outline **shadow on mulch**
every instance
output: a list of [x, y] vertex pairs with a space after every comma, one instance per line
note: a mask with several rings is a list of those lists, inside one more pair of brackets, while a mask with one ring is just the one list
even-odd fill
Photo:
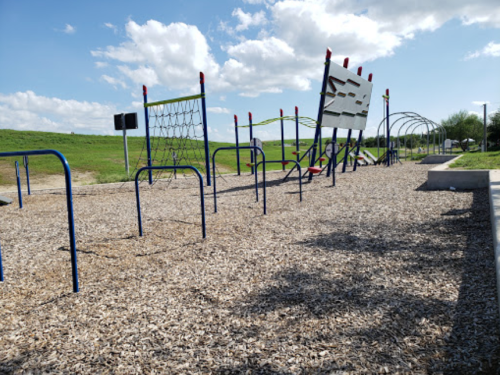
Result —
[[[391, 360], [386, 356], [400, 351], [399, 343], [410, 337], [422, 337], [431, 325], [454, 327], [448, 336], [438, 333], [434, 342], [428, 342], [426, 348], [415, 346], [412, 355], [422, 359], [421, 366], [431, 372], [437, 371], [446, 374], [500, 374], [500, 352], [498, 308], [488, 197], [486, 189], [474, 190], [472, 208], [465, 210], [450, 210], [442, 214], [443, 219], [404, 227], [392, 227], [381, 224], [379, 229], [371, 227], [369, 233], [336, 232], [312, 238], [299, 244], [316, 251], [347, 252], [363, 257], [367, 253], [381, 258], [380, 267], [384, 266], [383, 257], [394, 257], [403, 264], [393, 271], [399, 275], [428, 274], [435, 276], [462, 275], [457, 302], [431, 298], [419, 298], [411, 290], [374, 283], [365, 270], [349, 270], [334, 278], [329, 270], [320, 267], [308, 273], [298, 269], [287, 269], [275, 274], [276, 283], [250, 296], [235, 308], [235, 314], [242, 316], [267, 313], [289, 308], [293, 309], [295, 318], [287, 321], [293, 325], [300, 325], [305, 317], [319, 319], [329, 316], [341, 316], [351, 311], [360, 311], [361, 317], [383, 311], [383, 325], [361, 330], [348, 327], [343, 331], [325, 337], [320, 333], [307, 339], [298, 337], [302, 345], [318, 342], [335, 342], [346, 333], [358, 342], [377, 342], [386, 349], [373, 354], [372, 360], [381, 365]], [[221, 373], [251, 370], [257, 373], [270, 373], [267, 368], [249, 367], [244, 369], [221, 369]], [[425, 234], [425, 241], [415, 242], [410, 233]], [[463, 239], [460, 249], [452, 237], [459, 233]], [[284, 329], [276, 335], [288, 337], [288, 330]], [[444, 235], [452, 241], [439, 242]], [[333, 366], [330, 370], [343, 370]]]

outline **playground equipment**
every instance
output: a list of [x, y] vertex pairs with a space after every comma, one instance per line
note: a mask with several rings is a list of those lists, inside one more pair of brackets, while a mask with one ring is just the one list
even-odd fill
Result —
[[203, 238], [206, 238], [206, 227], [205, 212], [204, 193], [204, 189], [203, 178], [200, 172], [195, 167], [186, 165], [182, 165], [180, 166], [166, 166], [144, 167], [139, 169], [136, 174], [135, 179], [135, 186], [136, 198], [138, 217], [139, 235], [143, 236], [140, 200], [139, 187], [139, 177], [140, 173], [144, 171], [157, 170], [178, 170], [189, 169], [195, 172], [199, 178], [200, 186], [201, 213], [202, 217], [202, 232]]
[[[266, 189], [265, 166], [266, 162], [265, 155], [261, 147], [254, 146], [244, 146], [240, 147], [222, 147], [215, 150], [212, 156], [213, 176], [214, 200], [214, 212], [217, 213], [217, 202], [216, 179], [216, 166], [215, 159], [217, 152], [225, 150], [229, 150], [246, 149], [251, 150], [255, 152], [259, 151], [262, 155], [263, 159], [263, 189], [264, 211], [264, 215], [268, 214], [267, 213], [266, 208]], [[255, 181], [256, 201], [259, 202], [258, 193], [258, 180], [257, 173], [255, 173]], [[255, 167], [255, 163], [249, 163], [251, 167]]]
[[[438, 153], [443, 153], [446, 151], [442, 147], [443, 143], [446, 138], [446, 131], [443, 126], [417, 113], [405, 111], [406, 112], [396, 112], [385, 116], [379, 124], [377, 131], [377, 153], [380, 158], [380, 130], [383, 123], [386, 123], [385, 132], [389, 132], [389, 137], [393, 129], [397, 129], [396, 145], [388, 137], [386, 140], [386, 153], [388, 150], [392, 157], [393, 162], [399, 159], [401, 144], [401, 130], [405, 130], [403, 141], [405, 152], [405, 159], [407, 156], [406, 148], [407, 142], [407, 136], [413, 134], [415, 130], [420, 127], [424, 127], [426, 131], [426, 136], [427, 154], [430, 154], [430, 136], [432, 133], [433, 139], [433, 150], [436, 154], [436, 134], [438, 138], [437, 144], [438, 146]], [[390, 124], [391, 118], [396, 119]], [[412, 147], [410, 149], [411, 154], [412, 156]], [[412, 139], [410, 139], [410, 143], [412, 143]], [[389, 158], [389, 164], [391, 159]]]
[[[147, 87], [143, 85], [143, 90], [146, 136], [142, 150], [132, 175], [143, 166], [151, 167], [155, 164], [163, 166], [168, 165], [194, 165], [206, 175], [207, 186], [211, 186], [210, 171], [210, 157], [208, 139], [205, 94], [205, 75], [200, 71], [200, 94], [195, 95], [148, 103], [147, 94]], [[148, 169], [148, 176], [149, 185], [153, 183], [153, 169]], [[162, 173], [161, 169], [156, 175], [155, 179], [159, 178]], [[178, 169], [172, 169], [174, 174]], [[146, 150], [146, 157], [142, 156]]]
[[18, 161], [15, 161], [16, 177], [18, 190], [18, 194], [19, 208], [22, 209], [23, 207], [22, 195], [21, 184], [20, 174], [19, 165]]
[[[71, 262], [72, 270], [73, 292], [79, 292], [76, 246], [73, 209], [71, 177], [71, 173], [69, 165], [63, 154], [55, 150], [33, 150], [31, 151], [0, 152], [0, 157], [26, 156], [35, 155], [54, 155], [59, 158], [63, 166], [65, 174], [66, 194], [68, 216]], [[4, 281], [1, 254], [0, 250], [0, 281]], [[18, 164], [16, 160], [17, 167], [18, 169]]]
[[[310, 166], [312, 167], [316, 161], [317, 144], [321, 134], [321, 127], [328, 127], [333, 128], [332, 141], [334, 145], [337, 143], [337, 131], [339, 128], [344, 129], [348, 129], [347, 141], [345, 145], [345, 151], [342, 172], [345, 173], [349, 152], [353, 151], [349, 146], [352, 134], [352, 130], [359, 130], [359, 135], [355, 155], [358, 156], [363, 130], [365, 130], [372, 89], [372, 81], [373, 75], [369, 73], [368, 80], [361, 79], [362, 67], [358, 68], [357, 75], [348, 70], [349, 58], [345, 58], [343, 66], [331, 63], [330, 59], [332, 53], [330, 49], [327, 50], [320, 103], [314, 143], [315, 147], [312, 148], [312, 158]], [[335, 158], [330, 158], [328, 165], [328, 173], [336, 168], [336, 157], [339, 153], [335, 153]], [[309, 173], [309, 181], [312, 180], [313, 173]], [[333, 177], [333, 183], [335, 186], [335, 177]], [[356, 167], [356, 163], [354, 163], [354, 171]], [[325, 103], [328, 96], [329, 101]], [[341, 148], [338, 152], [342, 152]]]

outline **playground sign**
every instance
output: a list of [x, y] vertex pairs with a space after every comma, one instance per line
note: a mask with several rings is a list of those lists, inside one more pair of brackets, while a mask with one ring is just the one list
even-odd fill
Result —
[[447, 149], [452, 148], [452, 143], [450, 139], [446, 139], [444, 143], [444, 148]]
[[[250, 143], [251, 146], [258, 147], [261, 149], [263, 149], [262, 141], [261, 140], [257, 138], [253, 138]], [[256, 155], [260, 155], [261, 153], [262, 152], [258, 149], [255, 150]]]
[[344, 129], [365, 130], [366, 126], [368, 112], [373, 84], [360, 76], [337, 64], [330, 62], [329, 67], [325, 103], [323, 109], [323, 117], [321, 125], [323, 127], [340, 128]]
[[339, 147], [337, 143], [329, 143], [326, 147], [325, 152], [328, 158], [332, 159], [334, 155], [334, 154], [338, 154], [338, 151]]

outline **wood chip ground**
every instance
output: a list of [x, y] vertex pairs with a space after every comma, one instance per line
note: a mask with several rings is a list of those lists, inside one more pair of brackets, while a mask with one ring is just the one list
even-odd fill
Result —
[[206, 190], [207, 240], [201, 237], [199, 196], [195, 179], [178, 178], [170, 184], [141, 185], [144, 237], [138, 237], [136, 205], [133, 186], [92, 186], [73, 189], [81, 293], [72, 293], [66, 202], [63, 190], [40, 191], [25, 197], [22, 211], [15, 204], [0, 208], [0, 237], [5, 277], [0, 286], [0, 373], [233, 374], [239, 373], [258, 374], [454, 374], [497, 373], [499, 362], [499, 327], [493, 252], [487, 191], [426, 191], [425, 184], [430, 166], [411, 163], [390, 167], [365, 167], [337, 176], [337, 187], [331, 187], [331, 181], [321, 176], [304, 185], [304, 201], [299, 203], [297, 178], [280, 184], [283, 172], [268, 173], [268, 215], [262, 215], [262, 188], [256, 204], [252, 176], [226, 176], [218, 179], [218, 213], [214, 215], [212, 189]]

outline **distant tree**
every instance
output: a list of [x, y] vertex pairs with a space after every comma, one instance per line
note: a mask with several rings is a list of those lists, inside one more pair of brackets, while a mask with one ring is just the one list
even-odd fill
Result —
[[475, 114], [471, 114], [464, 110], [463, 110], [449, 116], [448, 119], [442, 121], [441, 124], [446, 130], [447, 136], [450, 139], [458, 140], [463, 151], [467, 150], [469, 143], [469, 138], [479, 142], [482, 138], [483, 134], [483, 123], [479, 117]]
[[500, 110], [489, 116], [489, 123], [487, 127], [488, 136], [488, 140], [495, 143], [496, 144], [500, 142]]

